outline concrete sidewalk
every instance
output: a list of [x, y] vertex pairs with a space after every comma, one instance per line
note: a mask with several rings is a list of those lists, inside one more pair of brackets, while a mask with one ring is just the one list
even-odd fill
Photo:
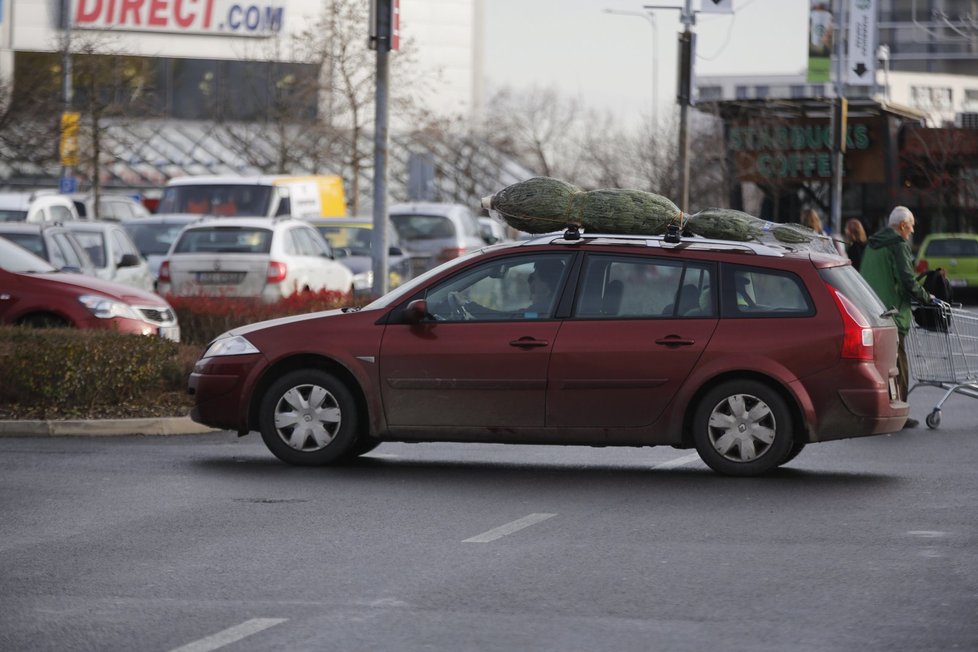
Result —
[[188, 417], [169, 417], [163, 418], [111, 419], [77, 420], [20, 420], [0, 421], [0, 437], [51, 436], [119, 436], [142, 435], [185, 435], [211, 433], [220, 431], [194, 422]]

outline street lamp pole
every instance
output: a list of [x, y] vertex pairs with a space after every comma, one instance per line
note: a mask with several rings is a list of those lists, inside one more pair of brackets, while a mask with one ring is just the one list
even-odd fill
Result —
[[657, 46], [658, 42], [657, 29], [654, 13], [650, 10], [646, 12], [619, 10], [605, 8], [604, 13], [615, 15], [638, 16], [646, 19], [651, 25], [653, 32], [652, 67], [652, 99], [651, 122], [652, 129], [651, 134], [655, 134], [658, 124], [658, 67]]

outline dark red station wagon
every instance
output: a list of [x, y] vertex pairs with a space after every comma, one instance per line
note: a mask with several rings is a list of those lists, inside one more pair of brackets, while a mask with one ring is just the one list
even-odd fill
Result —
[[195, 421], [244, 434], [257, 430], [272, 453], [286, 462], [305, 465], [327, 464], [363, 454], [384, 441], [435, 441], [696, 448], [703, 461], [720, 473], [745, 476], [765, 473], [791, 460], [809, 443], [895, 432], [905, 424], [909, 406], [895, 395], [897, 329], [879, 300], [845, 258], [777, 246], [691, 238], [672, 243], [659, 236], [609, 236], [566, 233], [487, 248], [437, 267], [362, 308], [319, 313], [254, 324], [225, 333], [210, 344], [189, 379]]

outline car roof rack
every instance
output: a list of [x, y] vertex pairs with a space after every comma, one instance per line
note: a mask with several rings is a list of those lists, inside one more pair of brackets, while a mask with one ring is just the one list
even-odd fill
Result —
[[524, 244], [590, 244], [625, 245], [653, 247], [669, 250], [712, 251], [725, 251], [755, 255], [781, 257], [793, 249], [764, 243], [711, 239], [698, 236], [679, 237], [675, 234], [653, 235], [586, 233], [576, 227], [568, 227], [567, 231], [538, 235], [525, 241]]

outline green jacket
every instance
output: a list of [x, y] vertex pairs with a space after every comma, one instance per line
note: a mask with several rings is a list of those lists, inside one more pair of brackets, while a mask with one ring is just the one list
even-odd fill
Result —
[[923, 303], [929, 303], [930, 294], [916, 281], [913, 265], [913, 257], [909, 244], [892, 228], [886, 227], [869, 237], [859, 270], [862, 275], [888, 309], [896, 309], [897, 314], [893, 317], [901, 334], [906, 334], [909, 330], [912, 318], [911, 309], [911, 298]]

